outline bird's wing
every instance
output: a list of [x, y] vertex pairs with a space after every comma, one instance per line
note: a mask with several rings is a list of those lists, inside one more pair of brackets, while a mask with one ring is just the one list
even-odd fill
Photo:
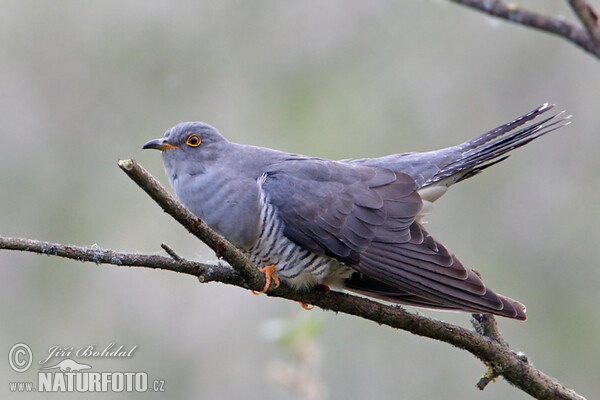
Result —
[[366, 251], [375, 239], [383, 242], [396, 243], [408, 242], [410, 238], [410, 227], [422, 206], [422, 202], [416, 190], [415, 182], [410, 176], [382, 168], [348, 166], [338, 162], [315, 159], [289, 161], [275, 165], [267, 173], [262, 187], [284, 223], [284, 235], [297, 244], [315, 253], [329, 255], [349, 265], [357, 265], [360, 260], [360, 255]]
[[[477, 273], [463, 265], [457, 258], [438, 242], [415, 221], [410, 228], [411, 237], [408, 242], [396, 244], [386, 244], [374, 239], [368, 249], [362, 253], [360, 263], [354, 268], [368, 277], [376, 279], [387, 285], [415, 295], [419, 299], [412, 299], [412, 303], [416, 304], [430, 302], [443, 304], [446, 308], [453, 308], [471, 312], [492, 313], [518, 319], [525, 319], [525, 307], [519, 302], [495, 293], [484, 284]], [[370, 290], [375, 295], [381, 291], [377, 288], [373, 288], [368, 279], [364, 279], [363, 284], [348, 285]], [[441, 308], [436, 306], [423, 304], [422, 307]]]
[[[300, 160], [290, 160], [273, 165], [266, 174], [262, 187], [284, 224], [284, 235], [298, 245], [317, 254], [326, 254], [342, 262], [368, 277], [381, 282], [401, 292], [410, 292], [425, 303], [476, 312], [490, 312], [524, 319], [524, 308], [518, 303], [498, 295], [487, 288], [476, 273], [467, 268], [452, 254], [425, 231], [415, 219], [423, 205], [415, 181], [409, 175], [384, 168], [351, 165], [320, 159]], [[365, 284], [362, 288], [375, 294], [375, 289]], [[358, 284], [353, 289], [359, 291]]]

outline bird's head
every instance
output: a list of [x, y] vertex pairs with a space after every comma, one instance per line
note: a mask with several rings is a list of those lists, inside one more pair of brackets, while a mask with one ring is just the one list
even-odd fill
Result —
[[215, 128], [207, 124], [200, 122], [184, 122], [177, 125], [166, 131], [162, 138], [150, 141], [141, 148], [146, 149], [155, 149], [161, 151], [164, 165], [169, 175], [178, 171], [185, 172], [193, 174], [200, 173], [204, 170], [221, 155], [227, 152], [227, 147], [229, 143]]

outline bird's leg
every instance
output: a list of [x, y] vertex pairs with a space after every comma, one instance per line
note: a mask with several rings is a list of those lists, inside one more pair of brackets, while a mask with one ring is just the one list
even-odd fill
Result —
[[265, 293], [268, 290], [271, 283], [271, 280], [273, 280], [275, 284], [275, 288], [279, 287], [280, 283], [280, 281], [278, 277], [273, 274], [277, 271], [275, 265], [272, 264], [258, 270], [264, 273], [266, 281], [264, 288], [259, 292], [252, 291], [253, 293], [257, 295], [261, 293]]

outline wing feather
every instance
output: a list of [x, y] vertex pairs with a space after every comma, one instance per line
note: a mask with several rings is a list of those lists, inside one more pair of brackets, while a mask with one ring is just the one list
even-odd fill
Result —
[[486, 287], [477, 274], [463, 265], [458, 259], [426, 232], [424, 228], [415, 220], [422, 207], [415, 180], [409, 175], [384, 168], [307, 158], [288, 160], [273, 165], [267, 173], [261, 187], [277, 210], [277, 214], [284, 224], [284, 235], [298, 245], [317, 254], [330, 256], [356, 270], [364, 278], [348, 283], [350, 289], [390, 301], [442, 309], [453, 309], [476, 312], [490, 312], [514, 318], [525, 319], [524, 306], [515, 301], [495, 293]]

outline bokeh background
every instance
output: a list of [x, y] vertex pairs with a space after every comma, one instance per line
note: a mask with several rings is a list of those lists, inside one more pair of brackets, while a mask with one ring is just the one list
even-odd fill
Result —
[[[159, 209], [116, 165], [116, 159], [134, 157], [167, 186], [158, 152], [142, 152], [141, 145], [182, 120], [202, 120], [216, 126], [230, 140], [335, 159], [429, 150], [457, 144], [549, 101], [574, 114], [573, 124], [518, 151], [507, 161], [452, 189], [438, 204], [427, 228], [470, 266], [478, 269], [493, 288], [528, 305], [528, 322], [500, 320], [501, 330], [514, 349], [524, 351], [539, 368], [590, 399], [600, 393], [600, 271], [600, 186], [598, 152], [600, 141], [600, 62], [562, 39], [496, 20], [445, 1], [198, 1], [22, 1], [0, 1], [0, 234], [127, 251], [161, 254], [160, 243], [165, 241], [181, 255], [201, 261], [214, 261], [214, 254]], [[0, 259], [0, 388], [1, 398], [43, 398], [41, 394], [9, 393], [8, 382], [37, 380], [37, 363], [52, 345], [78, 348], [89, 344], [138, 346], [132, 359], [78, 359], [104, 371], [146, 371], [151, 379], [165, 380], [165, 396], [182, 399], [397, 398], [525, 399], [529, 397], [500, 380], [480, 393], [473, 387], [485, 368], [474, 356], [446, 345], [354, 318], [320, 310], [304, 311], [296, 304], [217, 284], [202, 285], [191, 277], [168, 272], [86, 264], [50, 257], [2, 251]], [[34, 368], [20, 375], [10, 369], [5, 358], [12, 344], [26, 342], [34, 351]], [[545, 13], [575, 20], [564, 0], [520, 2]], [[470, 326], [468, 315], [421, 311], [463, 326]], [[85, 398], [159, 398], [157, 394], [100, 393]]]

